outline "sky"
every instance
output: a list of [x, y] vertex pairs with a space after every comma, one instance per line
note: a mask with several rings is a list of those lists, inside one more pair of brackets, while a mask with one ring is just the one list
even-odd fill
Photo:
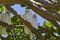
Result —
[[[20, 15], [21, 13], [21, 15], [25, 13], [25, 7], [22, 7], [18, 4], [14, 4], [16, 5], [10, 6]], [[46, 20], [37, 14], [37, 23], [39, 23], [41, 27], [42, 26], [43, 26], [44, 21], [48, 21]], [[31, 12], [32, 14], [36, 14], [32, 9]], [[44, 0], [48, 2], [50, 1], [46, 0]], [[13, 16], [12, 13], [11, 15]], [[34, 0], [30, 0], [32, 1]]]
[[[20, 15], [21, 13], [21, 15], [25, 13], [25, 7], [22, 7], [18, 4], [14, 4], [16, 5], [10, 6]], [[41, 27], [42, 26], [43, 26], [44, 21], [48, 21], [46, 20], [37, 14], [37, 23], [39, 23]], [[36, 14], [32, 9], [31, 12], [32, 14]], [[44, 0], [48, 2], [50, 1], [46, 0]], [[60, 25], [60, 22], [57, 23]], [[13, 16], [12, 13], [11, 15]]]
[[[21, 15], [25, 13], [25, 7], [22, 7], [18, 4], [14, 4], [16, 5], [10, 6], [20, 15], [21, 13]], [[41, 25], [39, 26], [43, 26], [44, 21], [46, 21], [46, 20], [42, 18], [42, 17], [37, 14], [37, 22]], [[36, 14], [32, 9], [31, 11], [32, 15], [35, 14]], [[10, 15], [13, 16], [13, 14]]]

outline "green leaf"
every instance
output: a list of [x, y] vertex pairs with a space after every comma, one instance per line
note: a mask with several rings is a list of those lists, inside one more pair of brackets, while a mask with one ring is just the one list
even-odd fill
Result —
[[15, 16], [14, 16], [11, 18], [11, 22], [16, 25], [23, 25], [23, 23], [20, 19]]
[[57, 13], [60, 14], [60, 7], [57, 7], [56, 10]]
[[53, 24], [47, 21], [43, 23], [45, 24], [44, 25], [48, 27], [52, 27], [53, 25]]
[[5, 7], [6, 6], [0, 6], [0, 11], [2, 14], [5, 10], [4, 11]]
[[60, 10], [56, 12], [58, 12], [58, 14], [60, 14]]

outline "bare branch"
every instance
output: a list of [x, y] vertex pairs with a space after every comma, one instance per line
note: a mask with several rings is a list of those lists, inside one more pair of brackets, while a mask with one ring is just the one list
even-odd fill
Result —
[[47, 2], [44, 0], [35, 0], [35, 1], [43, 4], [49, 7], [50, 5], [51, 8], [55, 8], [60, 7], [60, 2], [59, 2], [55, 4], [51, 4]]
[[39, 8], [42, 7], [46, 9], [46, 12], [49, 13], [47, 14], [51, 16], [60, 22], [60, 15], [55, 11], [57, 10], [47, 7], [49, 6], [42, 5], [38, 5], [36, 4]]
[[0, 4], [8, 5], [15, 4], [23, 4], [20, 0], [16, 1], [18, 0], [0, 0]]
[[59, 30], [60, 28], [60, 26], [59, 25], [53, 17], [47, 14], [48, 13], [44, 11], [39, 9], [38, 7], [34, 6], [32, 2], [27, 0], [26, 1], [28, 2], [26, 4], [33, 10], [38, 14], [49, 21], [54, 24], [54, 26], [58, 28]]

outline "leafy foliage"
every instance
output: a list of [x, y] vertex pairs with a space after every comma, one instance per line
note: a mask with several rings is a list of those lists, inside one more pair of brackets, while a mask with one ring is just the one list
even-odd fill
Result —
[[52, 27], [53, 25], [53, 24], [47, 21], [43, 23], [45, 24], [44, 25], [48, 27]]
[[20, 19], [15, 16], [14, 15], [11, 19], [11, 22], [15, 25], [23, 25], [23, 24]]
[[[16, 28], [14, 29], [15, 35], [17, 40], [30, 40], [29, 35], [26, 35], [24, 32], [24, 31], [23, 27], [19, 27], [21, 28]], [[23, 25], [23, 24], [20, 19], [15, 16], [14, 15], [11, 19], [12, 23], [15, 25]]]
[[5, 10], [4, 11], [5, 7], [6, 6], [0, 6], [0, 13], [3, 13]]
[[57, 7], [56, 10], [57, 13], [60, 14], [60, 8]]

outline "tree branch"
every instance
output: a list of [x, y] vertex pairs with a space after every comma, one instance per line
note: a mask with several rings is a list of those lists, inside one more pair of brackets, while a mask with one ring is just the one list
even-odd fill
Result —
[[42, 30], [44, 32], [49, 35], [56, 37], [56, 39], [60, 39], [59, 36], [54, 35], [52, 31], [44, 27], [40, 26], [38, 26], [40, 31]]
[[16, 11], [14, 11], [11, 7], [7, 6], [5, 7], [17, 17], [20, 19], [21, 19], [22, 23], [23, 21], [27, 27], [39, 38], [37, 39], [44, 40], [44, 38], [40, 35], [38, 31], [34, 29], [30, 23], [25, 20], [19, 15], [18, 15]]
[[60, 7], [60, 2], [59, 2], [55, 4], [51, 4], [47, 2], [44, 0], [33, 0], [35, 1], [43, 4], [49, 7], [50, 5], [50, 8], [55, 8]]
[[38, 7], [34, 6], [32, 2], [28, 0], [25, 0], [28, 2], [26, 4], [33, 10], [38, 14], [49, 21], [53, 24], [54, 24], [54, 26], [58, 28], [59, 30], [60, 28], [60, 26], [59, 25], [53, 17], [47, 14], [48, 13], [44, 11], [39, 9]]
[[19, 1], [15, 0], [0, 0], [0, 4], [8, 5], [15, 4], [24, 4], [22, 2], [18, 0]]
[[51, 16], [60, 22], [60, 15], [55, 11], [57, 10], [47, 7], [49, 6], [42, 5], [38, 5], [36, 4], [39, 8], [42, 7], [46, 9], [47, 14]]
[[[52, 23], [58, 28], [60, 28], [58, 24], [55, 19], [53, 19], [50, 15], [46, 14], [47, 13], [34, 6], [32, 2], [28, 0], [22, 1], [23, 0], [19, 0], [24, 3], [25, 3], [30, 7], [38, 14], [48, 20]], [[4, 2], [1, 3], [6, 4]]]
[[[52, 37], [52, 35], [58, 39], [60, 38], [56, 36], [55, 36], [52, 31], [47, 29], [40, 26], [39, 27], [40, 32], [41, 30], [45, 32], [47, 34], [51, 35]], [[0, 21], [0, 25], [1, 25], [8, 28], [8, 29], [17, 28], [15, 25], [8, 25], [7, 23]], [[37, 30], [36, 30], [33, 28], [37, 33], [38, 33]], [[20, 27], [20, 26], [19, 25], [19, 27]]]

